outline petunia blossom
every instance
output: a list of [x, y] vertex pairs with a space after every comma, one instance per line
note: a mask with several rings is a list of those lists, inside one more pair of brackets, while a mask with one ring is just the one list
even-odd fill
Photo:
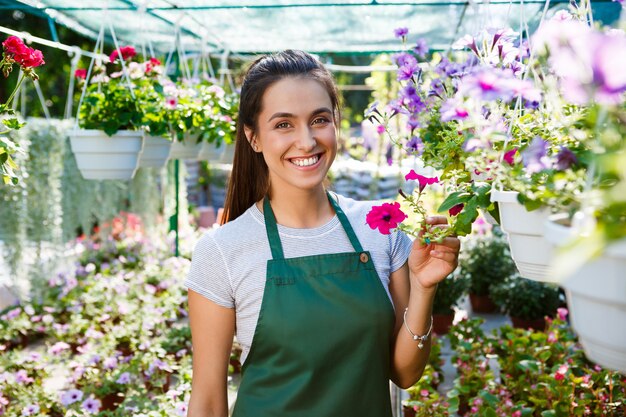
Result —
[[427, 42], [424, 38], [418, 38], [413, 50], [415, 54], [422, 58], [424, 58], [429, 51], [429, 48]]
[[67, 406], [79, 401], [81, 401], [83, 397], [83, 392], [77, 389], [72, 389], [61, 393], [60, 398], [61, 403], [65, 406]]
[[419, 191], [422, 192], [426, 185], [437, 184], [439, 181], [438, 177], [428, 177], [417, 174], [413, 169], [407, 174], [405, 176], [405, 180], [409, 181], [410, 180], [417, 180], [419, 184]]
[[384, 203], [379, 206], [373, 206], [369, 213], [366, 216], [366, 223], [373, 229], [378, 229], [383, 234], [390, 234], [392, 229], [397, 228], [399, 224], [407, 218], [407, 215], [400, 209], [400, 205], [397, 201], [393, 203]]
[[74, 76], [79, 79], [85, 80], [87, 76], [87, 71], [88, 70], [79, 68], [80, 69], [76, 69], [74, 73]]
[[118, 59], [120, 52], [123, 60], [127, 60], [132, 58], [136, 55], [136, 51], [134, 47], [132, 46], [124, 46], [120, 48], [119, 47], [119, 53], [117, 48], [110, 54], [109, 58], [111, 63], [115, 62]]
[[549, 144], [546, 140], [538, 137], [535, 137], [526, 150], [522, 152], [522, 160], [527, 172], [530, 174], [536, 173], [548, 168], [551, 166], [549, 158], [547, 156], [547, 151]]
[[84, 400], [81, 406], [84, 410], [90, 414], [95, 414], [99, 413], [101, 406], [102, 405], [100, 400], [92, 398], [91, 398]]
[[578, 160], [575, 154], [569, 149], [565, 147], [561, 147], [559, 151], [556, 156], [556, 160], [555, 167], [558, 170], [565, 170], [576, 164]]
[[503, 157], [503, 161], [509, 165], [514, 165], [515, 160], [515, 156], [517, 153], [518, 150], [517, 147], [506, 152]]
[[409, 31], [407, 27], [400, 27], [395, 29], [394, 30], [394, 36], [397, 38], [405, 38]]

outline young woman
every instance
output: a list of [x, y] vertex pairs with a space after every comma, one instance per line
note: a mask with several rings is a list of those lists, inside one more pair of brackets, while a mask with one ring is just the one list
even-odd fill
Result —
[[[244, 78], [241, 94], [234, 163], [226, 201], [224, 225], [205, 234], [195, 248], [191, 269], [185, 283], [189, 290], [190, 323], [193, 343], [193, 378], [188, 417], [227, 417], [227, 369], [234, 333], [242, 347], [243, 373], [233, 415], [239, 417], [337, 416], [342, 417], [391, 417], [389, 379], [401, 387], [409, 387], [420, 378], [430, 351], [431, 307], [438, 282], [456, 269], [460, 241], [451, 237], [439, 244], [423, 245], [398, 232], [385, 236], [367, 226], [364, 220], [373, 203], [355, 201], [327, 191], [323, 183], [337, 152], [337, 134], [340, 118], [338, 93], [330, 73], [315, 59], [305, 52], [289, 50], [255, 60]], [[432, 217], [428, 222], [435, 227], [446, 227], [446, 217]]]

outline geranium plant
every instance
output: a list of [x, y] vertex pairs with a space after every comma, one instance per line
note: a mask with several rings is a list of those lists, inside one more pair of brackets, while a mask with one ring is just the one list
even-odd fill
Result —
[[4, 103], [0, 103], [0, 118], [2, 121], [2, 127], [0, 127], [0, 174], [5, 185], [8, 184], [15, 185], [19, 182], [19, 178], [16, 172], [18, 168], [12, 156], [17, 152], [21, 151], [19, 145], [6, 136], [10, 131], [19, 129], [25, 125], [20, 122], [11, 106], [16, 94], [24, 80], [28, 77], [35, 81], [39, 78], [34, 69], [45, 63], [43, 55], [41, 51], [26, 46], [20, 38], [15, 36], [9, 36], [2, 44], [3, 50], [2, 59], [0, 62], [0, 69], [5, 78], [9, 77], [15, 63], [19, 66], [22, 72], [12, 93]]

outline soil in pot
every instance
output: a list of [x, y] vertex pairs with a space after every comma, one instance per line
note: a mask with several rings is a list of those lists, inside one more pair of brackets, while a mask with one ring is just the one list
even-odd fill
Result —
[[124, 399], [123, 394], [119, 393], [110, 393], [100, 398], [101, 404], [101, 411], [112, 411], [117, 409]]
[[481, 295], [470, 293], [469, 295], [471, 307], [473, 312], [478, 313], [493, 313], [497, 311], [497, 305], [494, 303], [489, 294], [485, 295]]
[[433, 332], [440, 335], [447, 334], [449, 331], [454, 319], [454, 314], [433, 314]]
[[513, 324], [513, 327], [517, 328], [526, 329], [531, 329], [542, 332], [545, 331], [546, 325], [545, 318], [533, 319], [531, 320], [514, 317], [510, 317]]

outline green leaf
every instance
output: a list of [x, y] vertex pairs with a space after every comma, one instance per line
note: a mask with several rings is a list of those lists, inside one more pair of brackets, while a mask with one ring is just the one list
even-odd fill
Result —
[[556, 414], [554, 410], [544, 410], [546, 411], [542, 411], [541, 414], [542, 417], [556, 417]]
[[551, 357], [552, 353], [551, 351], [547, 350], [543, 352], [542, 351], [539, 355], [539, 358], [544, 362], [548, 360]]
[[488, 407], [484, 410], [484, 414], [482, 414], [486, 417], [498, 417], [494, 409], [490, 407]]
[[25, 126], [26, 123], [20, 123], [18, 119], [16, 118], [8, 118], [10, 119], [6, 119], [2, 120], [2, 123], [7, 127], [14, 130], [17, 130], [24, 126]]
[[444, 212], [457, 205], [468, 201], [472, 198], [471, 194], [465, 191], [458, 191], [450, 194], [444, 201], [440, 206], [437, 211], [440, 212]]

